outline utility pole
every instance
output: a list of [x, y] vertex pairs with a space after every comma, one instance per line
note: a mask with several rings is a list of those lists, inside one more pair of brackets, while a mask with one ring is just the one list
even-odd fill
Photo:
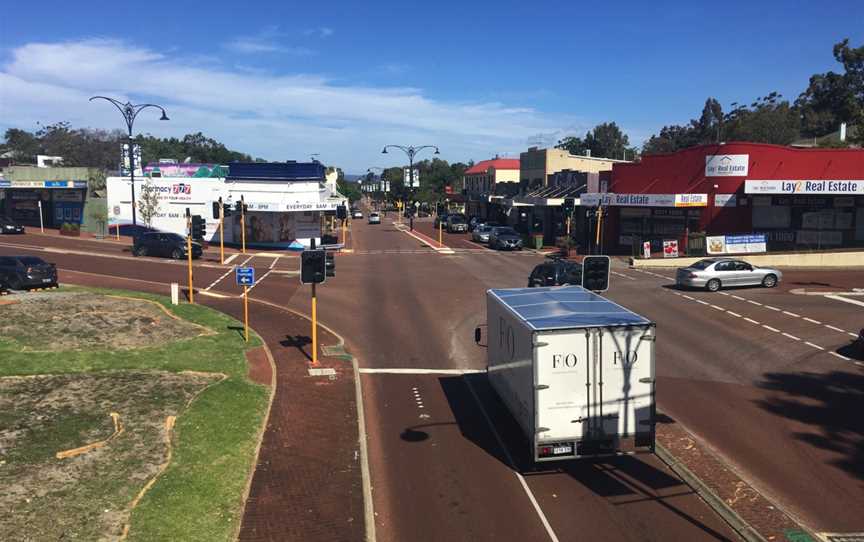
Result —
[[186, 210], [187, 226], [187, 250], [188, 272], [188, 295], [190, 304], [194, 303], [193, 271], [192, 264], [192, 225], [190, 209], [187, 206]]

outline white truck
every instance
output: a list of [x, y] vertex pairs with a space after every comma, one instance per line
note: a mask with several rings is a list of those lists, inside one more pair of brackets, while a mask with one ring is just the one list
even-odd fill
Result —
[[[582, 457], [635, 452], [640, 447], [653, 451], [655, 418], [655, 323], [579, 286], [487, 290], [487, 349], [489, 382], [527, 437], [535, 463]], [[474, 338], [480, 339], [479, 327]]]

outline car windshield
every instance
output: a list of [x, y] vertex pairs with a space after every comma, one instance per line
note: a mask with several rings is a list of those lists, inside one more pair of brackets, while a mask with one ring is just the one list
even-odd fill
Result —
[[703, 259], [691, 265], [690, 267], [696, 269], [701, 270], [705, 269], [717, 261], [713, 259]]
[[465, 219], [463, 217], [459, 216], [452, 216], [449, 218], [452, 223], [460, 224], [464, 224], [465, 223]]
[[46, 263], [42, 259], [35, 257], [30, 257], [24, 256], [26, 257], [20, 257], [19, 259], [22, 264], [28, 266], [36, 265], [40, 265]]
[[513, 229], [509, 227], [499, 227], [495, 229], [495, 233], [498, 235], [518, 235], [516, 231]]
[[370, 217], [377, 217], [380, 215], [377, 213], [372, 213], [371, 212]]
[[185, 241], [185, 238], [175, 233], [169, 233], [171, 234], [166, 234], [166, 236], [167, 240], [172, 241]]

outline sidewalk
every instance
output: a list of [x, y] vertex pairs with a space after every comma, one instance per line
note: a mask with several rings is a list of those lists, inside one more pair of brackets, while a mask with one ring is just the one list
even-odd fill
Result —
[[[289, 311], [256, 301], [250, 296], [250, 324], [266, 343], [272, 352], [276, 368], [276, 388], [239, 534], [239, 540], [355, 541], [365, 539], [364, 509], [354, 376], [352, 362], [336, 357], [324, 357], [328, 346], [339, 344], [341, 340], [323, 328], [319, 328], [319, 367], [335, 370], [334, 377], [310, 377], [307, 371], [310, 354], [310, 321]], [[165, 295], [167, 288], [162, 284], [92, 276], [67, 272], [70, 282], [81, 285], [131, 289]], [[196, 295], [196, 302], [227, 313], [242, 322], [243, 308], [239, 299], [222, 299]]]

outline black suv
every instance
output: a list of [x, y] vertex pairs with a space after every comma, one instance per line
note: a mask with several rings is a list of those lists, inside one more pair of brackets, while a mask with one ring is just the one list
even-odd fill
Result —
[[527, 287], [557, 286], [566, 285], [581, 285], [582, 281], [582, 265], [578, 263], [559, 259], [551, 259], [543, 263], [537, 265], [530, 274]]
[[6, 217], [0, 217], [0, 234], [25, 234], [25, 228], [21, 225], [17, 223], [10, 218]]
[[[160, 256], [181, 259], [187, 257], [187, 242], [186, 238], [175, 233], [149, 232], [141, 235], [135, 238], [132, 249], [133, 256]], [[200, 258], [202, 255], [202, 246], [198, 243], [192, 242], [192, 258]]]
[[40, 258], [32, 256], [0, 256], [0, 283], [13, 290], [18, 290], [29, 287], [58, 287], [58, 278], [55, 264], [48, 263]]

